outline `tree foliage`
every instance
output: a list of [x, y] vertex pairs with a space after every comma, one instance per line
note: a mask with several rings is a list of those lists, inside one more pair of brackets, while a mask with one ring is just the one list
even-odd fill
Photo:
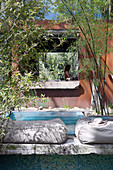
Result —
[[[108, 114], [108, 112], [106, 108], [105, 109], [105, 105], [107, 106], [109, 101], [105, 92], [106, 73], [112, 73], [113, 69], [111, 71], [107, 65], [107, 56], [112, 49], [113, 49], [112, 46], [109, 46], [108, 42], [113, 34], [113, 28], [112, 24], [109, 23], [109, 20], [112, 16], [112, 10], [110, 10], [113, 4], [108, 0], [88, 0], [90, 1], [84, 0], [60, 0], [52, 1], [50, 0], [50, 3], [52, 3], [54, 11], [57, 15], [58, 16], [58, 20], [67, 22], [69, 24], [73, 30], [75, 30], [79, 29], [80, 31], [80, 36], [77, 40], [76, 43], [76, 47], [81, 57], [80, 62], [80, 70], [78, 71], [82, 72], [85, 77], [80, 77], [89, 79], [89, 82], [91, 86], [92, 94], [96, 109], [97, 110], [101, 110], [101, 114], [103, 115], [103, 113]], [[94, 86], [94, 90], [92, 90], [92, 85], [91, 74], [92, 76]], [[98, 96], [95, 100], [94, 91], [96, 92], [96, 96]], [[74, 48], [75, 50], [75, 46], [73, 46], [72, 49]], [[98, 97], [98, 102], [97, 100]]]
[[[32, 72], [27, 72], [26, 68], [24, 76], [20, 74], [18, 66], [18, 63], [24, 59], [22, 58], [27, 58], [28, 61], [30, 57], [31, 58], [34, 58], [37, 52], [36, 47], [38, 43], [40, 43], [42, 37], [44, 33], [44, 30], [42, 29], [42, 25], [37, 26], [36, 23], [36, 19], [40, 20], [44, 19], [45, 14], [47, 14], [48, 8], [45, 1], [45, 3], [41, 0], [18, 0], [20, 1], [14, 0], [5, 0], [0, 3], [0, 59], [0, 120], [1, 118], [0, 136], [1, 142], [4, 135], [5, 128], [4, 128], [3, 124], [9, 120], [6, 117], [8, 113], [10, 113], [13, 108], [16, 107], [20, 108], [23, 104], [23, 103], [28, 102], [29, 98], [24, 96], [24, 92], [28, 92], [29, 90], [29, 86], [31, 85], [32, 81]], [[24, 62], [22, 66], [23, 67], [25, 67], [26, 63]]]

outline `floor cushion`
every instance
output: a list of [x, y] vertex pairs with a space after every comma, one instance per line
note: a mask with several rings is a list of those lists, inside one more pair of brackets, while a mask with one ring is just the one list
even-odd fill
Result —
[[63, 143], [66, 141], [68, 132], [67, 128], [63, 122], [62, 120], [58, 119], [52, 119], [54, 120], [44, 121], [11, 121], [9, 122], [5, 137], [4, 138], [3, 143], [50, 143], [56, 144]]
[[75, 134], [77, 137], [81, 142], [82, 143], [106, 143], [104, 144], [109, 143], [113, 143], [113, 121], [107, 121], [106, 119], [104, 122], [102, 118], [96, 118], [91, 120], [87, 119], [80, 119], [77, 123], [75, 127]]

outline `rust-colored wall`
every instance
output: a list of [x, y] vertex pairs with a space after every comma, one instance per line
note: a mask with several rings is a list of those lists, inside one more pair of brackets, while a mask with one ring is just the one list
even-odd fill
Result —
[[[56, 107], [65, 107], [63, 106], [67, 105], [71, 107], [79, 107], [83, 108], [90, 107], [91, 101], [91, 89], [88, 80], [80, 80], [80, 86], [75, 89], [59, 89], [53, 90], [54, 89], [48, 90], [49, 89], [41, 90], [37, 89], [37, 95], [40, 96], [41, 94], [45, 94], [46, 97], [49, 97], [50, 101], [48, 104], [49, 106]], [[60, 23], [61, 24], [56, 24], [56, 23], [50, 20], [45, 20], [43, 21], [37, 21], [36, 25], [44, 25], [44, 29], [69, 29], [71, 25], [64, 22]]]
[[[69, 24], [66, 22], [62, 22], [58, 24], [56, 21], [48, 20], [43, 20], [41, 21], [37, 20], [36, 23], [37, 26], [41, 26], [42, 27], [43, 25], [43, 29], [69, 29], [71, 24], [71, 22], [69, 22]], [[71, 27], [72, 29], [72, 26]]]
[[[107, 57], [106, 62], [107, 66], [105, 78], [106, 82], [105, 83], [105, 93], [108, 100], [108, 102], [113, 104], [113, 80], [110, 75], [110, 71], [111, 72], [113, 73], [113, 36], [112, 36], [108, 42], [108, 46], [111, 48], [112, 48], [110, 51], [111, 52], [107, 54]], [[104, 56], [103, 57], [104, 59]]]
[[40, 96], [41, 94], [45, 94], [45, 97], [49, 97], [50, 101], [49, 100], [48, 106], [55, 107], [64, 107], [66, 105], [72, 107], [79, 107], [83, 108], [90, 107], [91, 99], [91, 92], [89, 84], [87, 80], [80, 80], [80, 85], [74, 89], [37, 89], [37, 95]]
[[[91, 101], [91, 88], [88, 80], [81, 79], [80, 81], [80, 85], [78, 88], [74, 89], [57, 89], [55, 90], [51, 89], [37, 90], [37, 95], [40, 96], [41, 94], [45, 94], [45, 96], [50, 98], [50, 102], [48, 104], [49, 106], [56, 107], [63, 107], [66, 105], [70, 106], [71, 107], [81, 107], [83, 108], [90, 107]], [[44, 20], [46, 21], [38, 21], [35, 23], [39, 26], [40, 25], [44, 25], [44, 29], [68, 29], [69, 27], [69, 25], [68, 24], [64, 22], [65, 23], [56, 24], [53, 22], [49, 20]], [[109, 75], [108, 71], [107, 73], [106, 71], [106, 79], [105, 92], [109, 102], [113, 103], [113, 81]], [[110, 52], [107, 56], [107, 61], [106, 61], [109, 68], [109, 71], [110, 69], [113, 73], [113, 52]], [[113, 37], [108, 41], [109, 46], [113, 45]], [[84, 52], [86, 56], [86, 51], [84, 51]], [[79, 54], [79, 58], [81, 57]], [[104, 59], [104, 56], [103, 57]]]

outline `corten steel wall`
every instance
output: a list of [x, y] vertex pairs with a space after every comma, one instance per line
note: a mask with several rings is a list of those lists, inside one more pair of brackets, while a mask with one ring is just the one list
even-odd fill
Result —
[[[80, 82], [80, 86], [74, 89], [37, 89], [37, 95], [40, 96], [41, 94], [45, 94], [46, 97], [49, 97], [50, 101], [48, 104], [48, 106], [57, 107], [62, 107], [66, 105], [70, 106], [71, 107], [81, 107], [83, 108], [90, 107], [91, 103], [91, 96], [92, 98], [91, 91], [91, 87], [88, 80], [81, 79]], [[68, 29], [69, 27], [69, 25], [64, 22], [64, 23], [57, 24], [51, 23], [53, 22], [49, 20], [46, 20], [42, 21], [38, 21], [36, 22], [37, 26], [40, 25], [44, 25], [44, 29]], [[113, 81], [109, 75], [107, 71], [106, 73], [106, 79], [105, 92], [109, 102], [113, 103]], [[107, 65], [112, 72], [113, 70], [113, 52], [109, 52], [111, 53], [107, 54]], [[113, 45], [113, 36], [108, 42], [109, 45]], [[79, 57], [80, 58], [81, 58], [80, 54]], [[104, 59], [104, 56], [103, 57]]]
[[[101, 84], [100, 87], [101, 91], [103, 94], [103, 90], [102, 90], [104, 86], [105, 90], [105, 98], [107, 99], [107, 103], [108, 105], [112, 103], [113, 105], [113, 79], [110, 75], [111, 71], [113, 74], [113, 33], [112, 36], [108, 38], [107, 44], [107, 48], [106, 63], [105, 79], [105, 82], [103, 78], [102, 85], [103, 83], [103, 87], [102, 86]], [[87, 56], [91, 53], [89, 52], [87, 52], [87, 51], [84, 47], [82, 50], [82, 54], [86, 57], [84, 58], [90, 58]], [[109, 25], [110, 23], [112, 28], [113, 24], [113, 20], [110, 20], [109, 23]], [[105, 45], [105, 37], [103, 37], [103, 40], [102, 45]], [[103, 64], [105, 61], [105, 55], [101, 56], [103, 59]], [[82, 59], [83, 61], [82, 55], [79, 55], [79, 59]], [[87, 88], [86, 90], [88, 94], [89, 97], [92, 94], [88, 93]], [[84, 82], [83, 88], [85, 87], [86, 83]], [[90, 80], [91, 81], [91, 78], [94, 76], [92, 75], [91, 75]], [[102, 66], [103, 71], [104, 70], [104, 66]], [[92, 83], [92, 81], [91, 84], [90, 88], [91, 90]], [[102, 31], [104, 32], [105, 30], [103, 29]], [[104, 93], [103, 96], [104, 98]], [[81, 75], [80, 77], [82, 77]], [[105, 34], [106, 36], [106, 33]], [[91, 55], [90, 56], [91, 58]]]
[[[92, 95], [91, 96], [91, 91], [92, 81], [90, 85], [88, 80], [80, 79], [80, 85], [78, 88], [72, 89], [60, 89], [52, 90], [54, 89], [37, 90], [37, 94], [39, 97], [42, 93], [46, 96], [50, 98], [50, 102], [48, 104], [49, 106], [56, 107], [61, 107], [67, 105], [71, 107], [81, 107], [83, 108], [90, 107], [91, 103], [91, 99]], [[106, 78], [105, 89], [105, 94], [107, 98], [109, 103], [113, 103], [113, 79], [111, 79], [111, 78], [108, 71], [106, 69], [105, 80]], [[45, 28], [50, 29], [68, 29], [68, 24], [64, 23], [58, 24], [57, 25], [53, 24], [50, 28], [50, 21], [46, 21], [48, 20], [44, 21], [43, 20], [43, 24]], [[107, 58], [106, 62], [107, 66], [111, 72], [112, 70], [113, 72], [113, 53], [111, 50], [111, 52], [107, 54]], [[113, 44], [113, 36], [108, 42], [108, 46], [110, 46], [110, 49]], [[87, 55], [85, 50], [83, 50], [83, 54], [84, 52], [86, 56]], [[39, 21], [37, 21], [37, 24], [39, 24]], [[80, 58], [81, 58], [80, 54], [79, 57]], [[105, 58], [103, 55], [103, 59]], [[82, 77], [81, 75], [80, 77]]]
[[[107, 51], [106, 62], [107, 67], [106, 65], [105, 80], [105, 84], [104, 88], [105, 86], [105, 96], [107, 100], [107, 103], [110, 104], [112, 103], [113, 105], [113, 80], [111, 76], [110, 75], [111, 71], [113, 74], [113, 33], [112, 35], [109, 39], [108, 37], [107, 45], [108, 49], [107, 48], [108, 53]], [[111, 30], [113, 25], [113, 20], [110, 20], [109, 23], [111, 27], [110, 26]], [[104, 62], [105, 60], [105, 55], [102, 56], [103, 60]], [[105, 37], [103, 37], [103, 41], [105, 41]], [[103, 80], [103, 85], [104, 85], [104, 81]], [[102, 88], [101, 86], [101, 90], [102, 92]], [[103, 29], [102, 31], [104, 31]]]
[[[113, 35], [110, 39], [109, 41], [108, 39], [108, 45], [111, 49], [112, 48], [110, 51], [111, 52], [107, 54], [106, 65], [107, 63], [108, 69], [106, 69], [105, 80], [106, 80], [105, 83], [105, 94], [108, 100], [108, 103], [112, 103], [113, 105], [113, 80], [111, 76], [110, 75], [110, 71], [113, 73]], [[103, 60], [105, 57], [106, 56], [103, 56]], [[113, 26], [113, 21], [112, 24]]]
[[[91, 93], [90, 86], [87, 80], [80, 80], [80, 86], [74, 89], [41, 89], [37, 89], [37, 95], [40, 96], [41, 94], [45, 94], [46, 97], [49, 97], [50, 101], [48, 104], [48, 106], [55, 107], [64, 107], [66, 105], [72, 107], [81, 107], [83, 108], [90, 107], [91, 99]], [[45, 20], [43, 21], [36, 21], [36, 25], [39, 26], [39, 25], [44, 26], [43, 29], [66, 29], [70, 28], [70, 25], [64, 22], [59, 24], [53, 24], [55, 23], [51, 20]], [[15, 63], [13, 57], [15, 56], [13, 52], [12, 54], [12, 58], [13, 74], [15, 70], [18, 70], [18, 65], [16, 61]]]
[[37, 89], [37, 95], [40, 96], [41, 94], [45, 94], [46, 97], [49, 97], [50, 101], [49, 100], [48, 106], [55, 107], [63, 107], [67, 105], [67, 106], [74, 107], [81, 107], [83, 108], [90, 107], [91, 99], [91, 94], [90, 87], [88, 81], [84, 80], [80, 80], [80, 85], [74, 89]]
[[[48, 104], [49, 106], [56, 107], [62, 107], [66, 105], [70, 106], [71, 107], [81, 107], [83, 108], [90, 107], [91, 101], [91, 89], [88, 80], [79, 80], [80, 82], [80, 86], [75, 88], [76, 89], [37, 89], [37, 95], [40, 96], [41, 94], [45, 94], [46, 97], [49, 97], [50, 101]], [[55, 24], [50, 20], [45, 20], [41, 22], [39, 21], [38, 20], [36, 24], [39, 25], [41, 24], [44, 25], [44, 28], [49, 29], [68, 29], [70, 27], [70, 23], [68, 26], [68, 24], [64, 22], [59, 24]]]

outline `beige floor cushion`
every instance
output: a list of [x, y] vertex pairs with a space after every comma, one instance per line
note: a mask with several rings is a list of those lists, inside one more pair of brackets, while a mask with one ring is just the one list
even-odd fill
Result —
[[113, 143], [113, 121], [110, 121], [104, 120], [104, 122], [102, 118], [96, 118], [92, 120], [86, 119], [80, 119], [77, 123], [75, 127], [75, 134], [77, 137], [81, 142], [82, 143], [106, 143], [104, 144], [109, 143]]

